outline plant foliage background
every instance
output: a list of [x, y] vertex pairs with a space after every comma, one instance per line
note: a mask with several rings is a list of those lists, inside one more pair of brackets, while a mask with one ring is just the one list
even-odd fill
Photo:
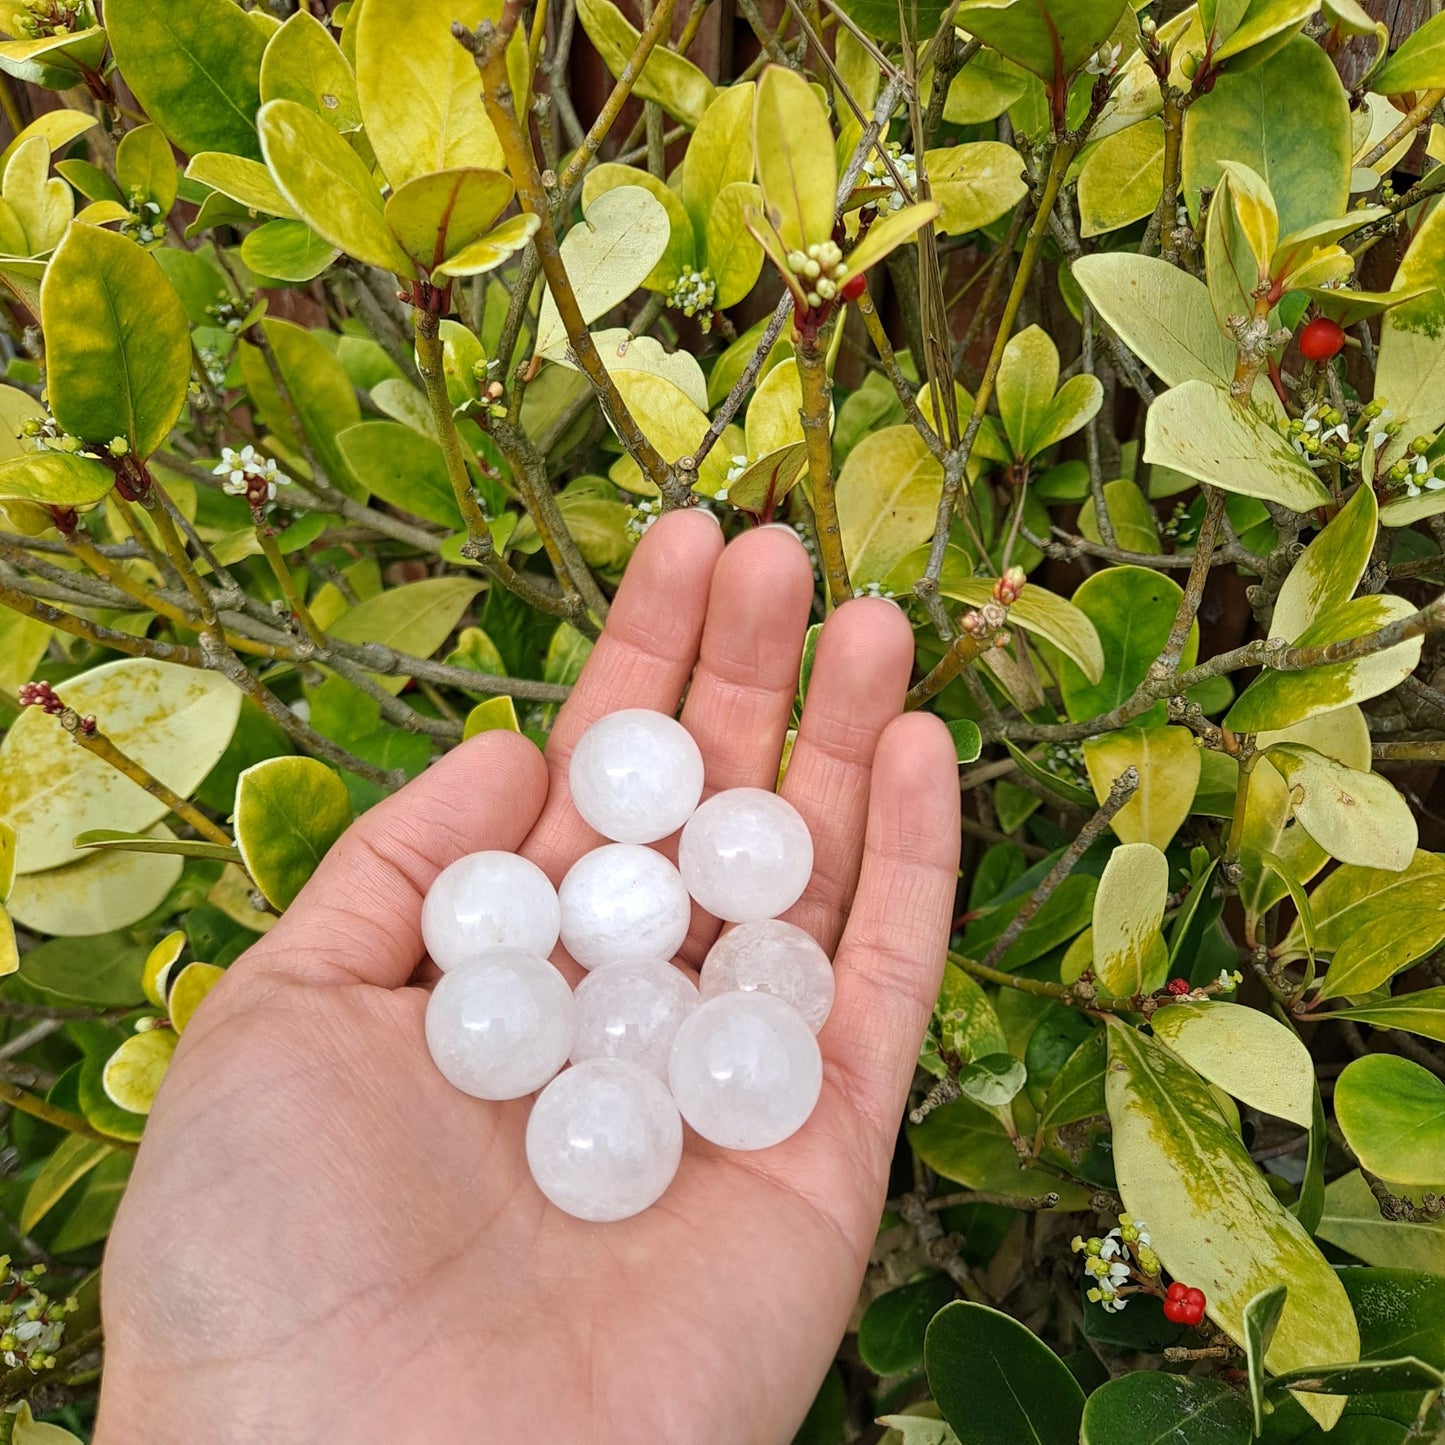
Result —
[[0, 1010], [1, 1218], [13, 1284], [0, 1308], [0, 1437], [31, 1445], [86, 1436], [100, 1357], [96, 1262], [175, 1040], [220, 974], [282, 911], [349, 820], [467, 735], [500, 727], [544, 739], [641, 534], [662, 508], [707, 505], [730, 533], [773, 519], [797, 526], [818, 559], [817, 616], [857, 592], [895, 597], [916, 624], [915, 705], [941, 712], [957, 739], [967, 836], [953, 949], [857, 1318], [798, 1440], [1122, 1445], [1134, 1441], [1392, 1444], [1445, 1438], [1445, 862], [1438, 813], [1445, 517], [1444, 24], [1429, 6], [1328, 1], [922, 0], [641, 0], [360, 0], [312, 9], [219, 0], [9, 0], [0, 6], [0, 351]]

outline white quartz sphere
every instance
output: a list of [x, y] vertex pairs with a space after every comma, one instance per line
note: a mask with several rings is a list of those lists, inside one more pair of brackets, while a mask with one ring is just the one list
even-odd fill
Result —
[[720, 919], [742, 923], [773, 918], [796, 902], [807, 886], [813, 867], [813, 845], [806, 823], [796, 809], [777, 795], [762, 789], [741, 788], [722, 791], [701, 805], [684, 827], [679, 844], [678, 866], [690, 894], [707, 912]]
[[574, 1064], [597, 1058], [623, 1058], [639, 1064], [660, 1077], [666, 1079], [672, 1043], [680, 1024], [699, 1003], [698, 989], [680, 969], [667, 962], [652, 960], [633, 963], [615, 963], [595, 970], [579, 983], [574, 996], [577, 1014], [576, 1033], [570, 1057]]
[[724, 934], [710, 950], [701, 968], [700, 987], [703, 1000], [734, 991], [759, 992], [776, 996], [799, 1013], [815, 1035], [825, 1022], [833, 1003], [835, 988], [832, 966], [824, 950], [805, 930], [781, 920], [773, 919], [740, 924]]
[[670, 1087], [683, 1118], [699, 1135], [720, 1146], [738, 1150], [764, 1149], [791, 1137], [809, 1117], [821, 1093], [822, 1067], [818, 1044], [806, 1022], [789, 1006], [770, 994], [733, 992], [703, 1002], [682, 1024], [673, 1045], [669, 1069]]
[[428, 1047], [439, 1070], [457, 1089], [481, 1099], [502, 1100], [523, 1097], [544, 1086], [565, 1063], [573, 1040], [575, 1012], [573, 995], [561, 973], [548, 961], [517, 949], [495, 949], [442, 975], [427, 1004], [425, 1028]]
[[607, 844], [582, 856], [567, 873], [559, 889], [562, 942], [577, 963], [588, 970], [604, 964], [672, 958], [686, 938], [690, 922], [690, 900], [677, 869], [658, 852], [633, 844]]
[[676, 831], [688, 820], [701, 798], [704, 780], [704, 762], [695, 740], [679, 722], [661, 712], [628, 708], [603, 717], [586, 730], [574, 750], [569, 763], [569, 788], [576, 810], [589, 825], [608, 839], [635, 844], [652, 843]]
[[541, 869], [526, 859], [508, 852], [490, 851], [466, 855], [442, 870], [428, 891], [422, 907], [422, 933], [428, 954], [444, 972], [495, 948], [513, 948], [547, 959], [556, 945], [560, 926], [560, 910], [555, 889]]
[[678, 1111], [661, 1080], [637, 1063], [620, 1059], [595, 1059], [575, 1065], [553, 1080], [534, 1103], [526, 1131], [526, 1154], [533, 1179], [543, 1194], [562, 1211], [589, 1222], [609, 1222], [627, 1218], [649, 1207], [665, 1192], [677, 1172], [682, 1150], [682, 1129]]

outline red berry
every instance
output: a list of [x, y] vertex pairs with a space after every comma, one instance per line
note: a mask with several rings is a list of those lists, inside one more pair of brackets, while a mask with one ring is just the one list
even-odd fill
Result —
[[1172, 1302], [1182, 1301], [1188, 1293], [1188, 1287], [1176, 1281], [1169, 1285], [1166, 1294], [1166, 1300]]
[[1313, 361], [1324, 361], [1336, 355], [1345, 344], [1345, 333], [1338, 323], [1326, 317], [1316, 317], [1303, 328], [1298, 338], [1300, 352], [1307, 359]]
[[840, 289], [840, 294], [845, 302], [855, 302], [863, 295], [865, 288], [865, 275], [860, 272], [848, 277], [843, 283]]
[[1188, 994], [1191, 990], [1189, 982], [1182, 978], [1176, 978], [1169, 981], [1167, 985], [1167, 990], [1171, 995], [1180, 996]]
[[1171, 1322], [1181, 1324], [1187, 1324], [1187, 1306], [1183, 1300], [1166, 1299], [1163, 1305], [1163, 1315]]

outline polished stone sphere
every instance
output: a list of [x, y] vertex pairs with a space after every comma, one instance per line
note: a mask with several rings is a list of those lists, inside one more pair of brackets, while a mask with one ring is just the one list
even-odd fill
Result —
[[775, 794], [755, 787], [722, 791], [703, 803], [684, 827], [679, 844], [678, 866], [690, 894], [709, 913], [722, 920], [747, 922], [773, 918], [791, 906], [804, 892], [813, 868], [813, 845], [806, 823], [796, 809]]
[[422, 932], [427, 952], [440, 969], [447, 971], [491, 948], [519, 949], [546, 959], [556, 946], [560, 925], [560, 912], [556, 891], [542, 869], [518, 855], [495, 850], [465, 855], [441, 871], [428, 891], [422, 907]]
[[668, 1080], [682, 1117], [699, 1135], [722, 1147], [739, 1150], [763, 1149], [787, 1139], [804, 1124], [816, 1104], [821, 1090], [822, 1066], [818, 1043], [801, 1016], [775, 996], [734, 991], [703, 1002], [683, 1023], [673, 1043]]
[[532, 1109], [526, 1132], [526, 1154], [532, 1176], [541, 1192], [559, 1209], [584, 1221], [609, 1222], [625, 1219], [649, 1207], [666, 1191], [677, 1171], [682, 1153], [682, 1129], [678, 1111], [664, 1084], [642, 1065], [624, 1059], [596, 1059], [577, 1064], [557, 1076], [540, 1095]]
[[605, 838], [624, 843], [643, 844], [660, 840], [683, 826], [698, 805], [704, 784], [704, 763], [696, 742], [680, 723], [659, 711], [628, 709], [608, 714], [590, 726], [576, 745], [569, 762], [569, 787], [574, 806], [585, 821]]
[[576, 1033], [570, 1057], [574, 1063], [603, 1057], [629, 1059], [666, 1079], [672, 1043], [680, 1024], [699, 1003], [698, 989], [687, 975], [669, 962], [650, 960], [632, 963], [615, 963], [596, 969], [580, 982], [574, 995], [577, 1013]]
[[733, 991], [768, 993], [777, 997], [798, 1012], [816, 1035], [832, 1008], [834, 996], [833, 968], [824, 950], [805, 930], [781, 920], [773, 919], [740, 924], [723, 934], [707, 955], [700, 974], [701, 997], [705, 1000]]
[[584, 854], [567, 873], [559, 889], [562, 942], [576, 962], [588, 970], [606, 964], [673, 958], [688, 934], [691, 911], [689, 897], [676, 868], [657, 851], [633, 844], [608, 844]]
[[517, 949], [495, 949], [444, 974], [431, 994], [426, 1011], [425, 1036], [431, 1055], [442, 1075], [459, 1090], [478, 1098], [501, 1101], [530, 1095], [550, 1080], [566, 1061], [574, 1036], [574, 997], [561, 973], [547, 960]]

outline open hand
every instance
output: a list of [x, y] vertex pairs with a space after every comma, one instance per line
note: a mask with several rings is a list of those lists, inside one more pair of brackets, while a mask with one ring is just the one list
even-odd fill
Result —
[[[530, 1182], [522, 1147], [529, 1100], [488, 1104], [455, 1091], [434, 1069], [422, 1038], [427, 982], [419, 924], [422, 896], [436, 874], [464, 852], [516, 849], [558, 880], [599, 839], [574, 812], [565, 787], [568, 752], [592, 720], [624, 706], [680, 712], [706, 759], [707, 790], [775, 784], [814, 586], [805, 550], [782, 529], [758, 529], [727, 547], [707, 516], [683, 512], [663, 517], [640, 543], [600, 639], [542, 754], [517, 734], [491, 732], [458, 747], [413, 783], [363, 816], [338, 843], [281, 922], [231, 968], [188, 1027], [156, 1103], [105, 1260], [104, 1301], [107, 1353], [97, 1445], [369, 1444], [786, 1445], [807, 1409], [847, 1324], [879, 1219], [896, 1132], [944, 957], [956, 883], [959, 806], [952, 741], [937, 718], [901, 714], [913, 654], [909, 625], [892, 604], [864, 598], [837, 609], [822, 631], [801, 727], [781, 791], [807, 819], [815, 842], [815, 875], [789, 918], [810, 930], [835, 959], [836, 1005], [821, 1034], [824, 1088], [813, 1118], [788, 1142], [754, 1154], [723, 1151], [689, 1134], [677, 1179], [656, 1206], [619, 1224], [587, 1225], [552, 1208]], [[696, 968], [719, 926], [696, 909], [682, 961]]]

